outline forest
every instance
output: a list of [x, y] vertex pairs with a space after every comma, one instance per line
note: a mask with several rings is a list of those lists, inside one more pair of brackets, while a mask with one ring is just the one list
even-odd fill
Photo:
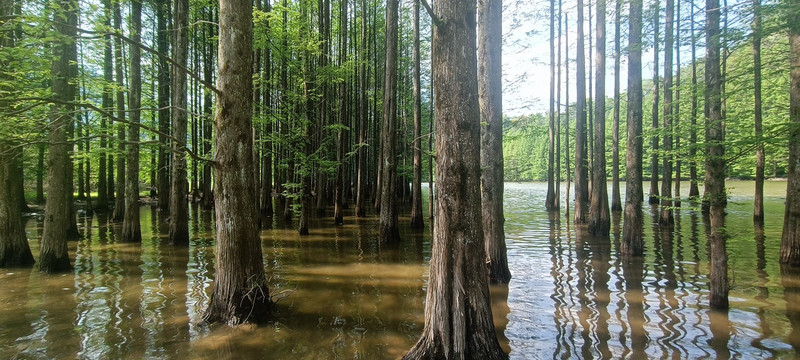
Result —
[[[756, 0], [734, 3], [723, 0], [554, 0], [537, 2], [489, 0], [256, 0], [249, 2], [230, 0], [0, 0], [0, 273], [9, 310], [0, 319], [0, 357], [257, 357], [274, 350], [277, 357], [461, 358], [482, 359], [557, 357], [639, 358], [660, 356], [775, 357], [800, 353], [800, 193], [800, 4], [791, 0]], [[749, 344], [736, 342], [740, 312], [767, 324], [742, 336]], [[519, 100], [526, 92], [545, 93], [548, 98]], [[704, 318], [690, 330], [688, 315]], [[264, 343], [248, 343], [248, 332]], [[536, 319], [543, 306], [550, 317]], [[322, 309], [314, 301], [336, 304]]]

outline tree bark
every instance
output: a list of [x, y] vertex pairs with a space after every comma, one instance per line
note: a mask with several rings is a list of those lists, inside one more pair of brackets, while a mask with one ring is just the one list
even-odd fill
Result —
[[[698, 101], [697, 70], [697, 59], [696, 55], [697, 47], [697, 37], [695, 33], [695, 24], [694, 11], [692, 11], [692, 16], [690, 22], [691, 46], [691, 64], [692, 69], [691, 82], [692, 95], [691, 102], [691, 109], [690, 144], [697, 144], [697, 123]], [[690, 201], [694, 201], [699, 198], [698, 176], [697, 169], [697, 162], [694, 160], [696, 156], [697, 150], [696, 146], [689, 146], [690, 166], [690, 184], [689, 197]]]
[[781, 243], [781, 262], [794, 267], [800, 266], [800, 23], [799, 5], [793, 3], [790, 7], [788, 19], [789, 28], [789, 41], [791, 50], [790, 101], [790, 112], [789, 153], [788, 178], [787, 185], [786, 202]]
[[[108, 212], [108, 194], [109, 188], [107, 180], [108, 175], [106, 150], [108, 145], [106, 133], [108, 130], [111, 122], [108, 116], [104, 115], [101, 118], [101, 129], [104, 133], [100, 138], [100, 143], [101, 155], [98, 160], [98, 196], [95, 210], [102, 213]], [[112, 85], [113, 79], [113, 56], [111, 34], [106, 34], [103, 38], [104, 55], [103, 68], [103, 75], [104, 81], [102, 97], [102, 108], [109, 113], [113, 112], [113, 89]], [[103, 24], [110, 28], [111, 18], [111, 5], [110, 1], [104, 0], [104, 11]]]
[[[117, 143], [118, 153], [116, 156], [115, 202], [114, 209], [112, 215], [111, 221], [122, 221], [124, 217], [125, 205], [125, 183], [126, 167], [125, 163], [126, 159], [126, 145], [125, 124], [122, 122], [116, 122], [118, 145]], [[115, 65], [115, 74], [117, 86], [116, 100], [117, 118], [124, 120], [126, 119], [124, 88], [125, 88], [123, 67], [123, 45], [121, 39], [115, 36], [115, 47], [114, 51]], [[114, 19], [114, 29], [122, 33], [121, 27], [122, 19], [120, 3], [112, 1], [113, 5]]]
[[681, 146], [681, 127], [680, 123], [682, 120], [680, 113], [681, 65], [680, 51], [681, 51], [681, 4], [680, 0], [676, 4], [675, 43], [675, 65], [676, 71], [674, 83], [675, 92], [674, 99], [674, 115], [671, 121], [672, 127], [670, 134], [673, 138], [673, 149], [675, 149], [675, 154], [672, 155], [674, 163], [674, 193], [673, 206], [678, 210], [681, 205], [681, 168], [682, 162], [680, 154]]
[[[169, 238], [170, 243], [174, 245], [188, 245], [189, 241], [188, 218], [188, 205], [187, 201], [188, 191], [186, 153], [185, 153], [188, 121], [187, 110], [187, 75], [173, 64], [172, 71], [172, 102], [174, 110], [172, 114], [172, 129], [173, 137], [180, 140], [172, 143], [172, 171], [171, 181]], [[188, 0], [174, 0], [173, 57], [176, 63], [182, 66], [186, 66], [188, 55], [188, 18], [189, 4]], [[251, 94], [247, 93], [249, 99]]]
[[[345, 157], [347, 150], [347, 136], [343, 127], [347, 126], [349, 118], [349, 103], [347, 87], [347, 81], [343, 80], [338, 83], [338, 122], [339, 128], [337, 136], [337, 168], [335, 190], [334, 196], [335, 200], [334, 209], [334, 224], [339, 225], [343, 225], [343, 211], [346, 202], [345, 189], [350, 184], [345, 179], [347, 170]], [[341, 0], [340, 5], [340, 37], [339, 66], [342, 68], [347, 60], [347, 0]]]
[[359, 68], [359, 91], [358, 136], [359, 136], [357, 173], [356, 178], [357, 183], [355, 211], [356, 216], [363, 217], [366, 215], [367, 194], [367, 180], [369, 172], [366, 165], [367, 149], [366, 144], [367, 140], [368, 122], [367, 118], [368, 116], [369, 105], [366, 94], [369, 74], [367, 68], [367, 18], [366, 14], [367, 10], [366, 0], [361, 0], [361, 29], [360, 56], [365, 57], [360, 61]]
[[653, 66], [653, 92], [652, 115], [651, 155], [651, 173], [649, 197], [649, 204], [659, 204], [658, 174], [658, 161], [659, 139], [658, 135], [659, 117], [659, 94], [660, 81], [658, 73], [659, 55], [659, 25], [660, 9], [659, 0], [655, 0], [654, 4], [653, 27], [654, 31], [653, 44], [654, 59]]
[[710, 245], [711, 249], [710, 300], [710, 306], [714, 309], [727, 309], [729, 305], [728, 300], [729, 286], [728, 282], [726, 240], [724, 233], [724, 209], [726, 201], [725, 186], [725, 166], [723, 142], [723, 117], [721, 109], [720, 37], [719, 25], [720, 15], [719, 0], [706, 0], [706, 60], [705, 71], [706, 93], [708, 105], [708, 115], [705, 128], [706, 140], [706, 167], [705, 180], [711, 227]]
[[[212, 132], [213, 112], [213, 102], [212, 91], [207, 88], [203, 90], [203, 115], [201, 119], [203, 134], [203, 138], [201, 148], [204, 156], [211, 156], [212, 149], [211, 146], [213, 139]], [[204, 43], [205, 50], [203, 53], [203, 71], [204, 81], [208, 83], [213, 83], [214, 59], [214, 49], [212, 38], [216, 35], [214, 32], [215, 26], [209, 24], [204, 27]], [[201, 204], [204, 209], [212, 209], [214, 204], [213, 202], [212, 181], [212, 166], [208, 163], [204, 163], [202, 167], [201, 193], [202, 192]], [[209, 9], [207, 17], [210, 22], [214, 22], [213, 10]]]
[[480, 116], [478, 98], [476, 47], [476, 1], [440, 0], [434, 3], [435, 16], [439, 19], [434, 27], [433, 44], [433, 59], [435, 79], [435, 102], [437, 122], [436, 145], [437, 200], [430, 275], [426, 300], [425, 327], [417, 344], [405, 355], [403, 359], [428, 359], [451, 358], [474, 359], [507, 359], [498, 342], [493, 322], [489, 296], [480, 206], [480, 148], [473, 145], [480, 141]]
[[660, 205], [659, 224], [666, 229], [673, 229], [674, 223], [672, 193], [672, 135], [673, 101], [672, 90], [673, 80], [672, 75], [674, 36], [674, 0], [666, 0], [665, 36], [664, 57], [664, 101], [663, 105], [664, 111], [662, 128], [663, 154], [661, 198]]
[[421, 97], [420, 40], [420, 27], [419, 23], [420, 17], [419, 0], [414, 0], [413, 19], [414, 35], [413, 44], [413, 111], [414, 125], [413, 152], [412, 204], [411, 217], [411, 229], [420, 229], [424, 228], [424, 220], [423, 216], [421, 187], [422, 177], [421, 130], [422, 125], [421, 122]]
[[752, 36], [753, 58], [754, 59], [753, 68], [754, 81], [753, 85], [754, 103], [754, 130], [757, 143], [756, 154], [756, 170], [755, 179], [754, 202], [753, 219], [755, 224], [764, 226], [764, 207], [763, 198], [764, 174], [765, 156], [763, 140], [762, 123], [761, 77], [761, 0], [753, 0], [753, 20], [752, 27], [753, 31]]
[[502, 110], [502, 0], [481, 0], [478, 9], [479, 30], [478, 49], [479, 53], [478, 90], [481, 124], [481, 146], [480, 150], [481, 178], [481, 216], [483, 220], [483, 230], [486, 252], [486, 264], [490, 283], [509, 283], [511, 276], [508, 266], [504, 233], [503, 199], [504, 181], [502, 142], [503, 119]]
[[614, 0], [615, 4], [614, 61], [614, 92], [612, 138], [612, 184], [611, 211], [616, 212], [622, 211], [619, 169], [620, 165], [619, 152], [619, 134], [620, 112], [620, 73], [621, 51], [621, 26], [622, 0]]
[[397, 174], [396, 151], [397, 105], [397, 66], [398, 36], [398, 6], [399, 0], [387, 0], [386, 21], [385, 73], [383, 103], [383, 124], [381, 133], [382, 141], [382, 162], [380, 214], [379, 236], [381, 243], [395, 243], [399, 241], [399, 235], [397, 223], [398, 219], [396, 196], [396, 180]]
[[606, 0], [597, 0], [596, 38], [595, 69], [595, 104], [593, 154], [592, 189], [590, 200], [590, 209], [588, 230], [593, 235], [608, 236], [610, 229], [610, 218], [607, 189], [605, 135], [605, 78], [606, 32], [605, 20], [606, 10]]
[[643, 255], [643, 215], [642, 211], [643, 193], [642, 160], [642, 96], [642, 0], [631, 0], [629, 11], [629, 41], [628, 48], [627, 127], [626, 172], [626, 197], [624, 213], [623, 234], [621, 245], [621, 252], [628, 255], [637, 256]]
[[223, 322], [231, 325], [265, 322], [271, 306], [260, 243], [258, 222], [252, 220], [258, 218], [257, 190], [254, 184], [252, 150], [252, 10], [250, 2], [230, 0], [220, 0], [219, 20], [218, 89], [215, 124], [214, 189], [216, 221], [216, 272], [214, 286], [209, 305], [203, 319], [208, 322]]
[[[122, 234], [121, 241], [126, 242], [141, 242], [141, 233], [139, 207], [139, 125], [141, 114], [141, 50], [139, 46], [131, 46], [130, 53], [130, 81], [129, 104], [130, 114], [128, 130], [128, 144], [125, 192], [125, 210], [122, 228]], [[141, 43], [141, 19], [142, 7], [141, 0], [132, 0], [131, 5], [131, 39], [137, 43]]]
[[[16, 185], [21, 174], [17, 169], [16, 163], [22, 154], [17, 144], [7, 140], [0, 140], [0, 267], [24, 267], [32, 265], [35, 261], [29, 246], [24, 227], [19, 199], [19, 189]], [[9, 14], [6, 10], [9, 6], [10, 1], [5, 1], [0, 4], [0, 9], [3, 15]]]
[[578, 0], [577, 9], [577, 55], [576, 59], [577, 69], [576, 89], [577, 93], [576, 109], [575, 150], [575, 201], [574, 222], [578, 224], [586, 223], [588, 214], [589, 196], [587, 147], [586, 104], [586, 81], [584, 33], [584, 18], [583, 9], [584, 5], [583, 0]]
[[550, 0], [550, 10], [549, 14], [550, 26], [549, 42], [550, 50], [550, 65], [549, 104], [548, 144], [547, 175], [547, 189], [545, 201], [545, 208], [549, 211], [556, 210], [558, 201], [555, 196], [554, 181], [554, 164], [555, 142], [555, 56], [555, 46], [554, 42], [555, 34], [555, 26], [554, 22], [555, 16], [555, 0]]
[[[171, 116], [170, 106], [171, 69], [167, 59], [159, 58], [158, 63], [158, 110], [159, 145], [157, 167], [157, 184], [158, 206], [163, 214], [167, 214], [170, 202], [170, 154], [167, 150], [171, 145], [169, 140]], [[168, 14], [170, 10], [170, 0], [159, 0], [156, 4], [157, 32], [156, 37], [158, 51], [163, 54], [169, 54]]]
[[72, 187], [70, 172], [73, 165], [71, 155], [71, 145], [68, 141], [68, 134], [74, 119], [74, 106], [66, 104], [75, 100], [76, 90], [73, 80], [77, 74], [77, 61], [76, 32], [78, 3], [73, 0], [60, 0], [54, 18], [54, 26], [64, 40], [53, 46], [52, 88], [55, 99], [60, 102], [51, 106], [50, 113], [47, 198], [38, 267], [40, 271], [48, 273], [65, 272], [72, 269], [67, 248], [68, 227], [71, 219]]

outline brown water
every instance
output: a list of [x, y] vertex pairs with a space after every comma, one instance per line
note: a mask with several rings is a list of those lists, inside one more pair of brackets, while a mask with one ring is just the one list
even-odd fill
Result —
[[[398, 358], [414, 344], [422, 328], [430, 243], [430, 233], [404, 233], [400, 249], [382, 249], [377, 242], [377, 218], [345, 217], [346, 226], [334, 227], [329, 217], [312, 224], [311, 236], [299, 238], [292, 224], [275, 222], [262, 232], [264, 262], [278, 306], [274, 322], [260, 328], [232, 328], [199, 324], [214, 279], [213, 213], [193, 209], [191, 224], [192, 241], [189, 247], [170, 247], [166, 241], [167, 227], [148, 205], [141, 210], [143, 244], [119, 244], [119, 227], [99, 217], [79, 218], [83, 239], [69, 244], [75, 270], [70, 274], [50, 276], [28, 269], [0, 270], [0, 358], [48, 359], [63, 358], [111, 359], [170, 358], [212, 358], [363, 359]], [[491, 289], [495, 320], [503, 347], [516, 359], [685, 357], [792, 358], [800, 347], [800, 274], [782, 270], [777, 261], [782, 223], [784, 182], [767, 182], [766, 230], [755, 234], [752, 224], [752, 182], [732, 182], [728, 214], [731, 292], [731, 311], [725, 315], [709, 311], [707, 304], [708, 248], [706, 240], [707, 226], [699, 212], [687, 208], [677, 213], [675, 231], [667, 234], [652, 226], [652, 216], [645, 223], [646, 255], [641, 261], [622, 261], [618, 255], [620, 219], [615, 217], [611, 239], [592, 238], [563, 218], [551, 218], [544, 210], [545, 184], [506, 184], [506, 233], [513, 278], [509, 286]], [[38, 255], [41, 221], [35, 217], [26, 224], [33, 252]]]

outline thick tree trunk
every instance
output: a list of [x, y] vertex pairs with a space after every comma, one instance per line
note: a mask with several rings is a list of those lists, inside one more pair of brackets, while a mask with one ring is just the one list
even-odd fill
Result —
[[642, 162], [642, 63], [642, 0], [632, 0], [630, 4], [629, 25], [628, 81], [627, 94], [628, 99], [627, 110], [626, 186], [626, 197], [624, 215], [623, 235], [621, 245], [621, 253], [640, 257], [643, 253], [643, 215], [642, 211], [643, 193]]
[[658, 73], [659, 55], [659, 46], [660, 7], [659, 0], [655, 0], [653, 4], [654, 9], [653, 18], [653, 28], [654, 32], [653, 39], [654, 64], [653, 75], [653, 92], [652, 115], [651, 155], [651, 173], [649, 197], [648, 204], [659, 204], [658, 174], [658, 161], [659, 139], [658, 135], [659, 119], [659, 99], [660, 94], [659, 89], [660, 85], [660, 81]]
[[614, 0], [615, 4], [615, 11], [614, 54], [614, 89], [612, 137], [612, 184], [611, 211], [616, 212], [622, 211], [619, 169], [620, 164], [619, 153], [619, 135], [620, 113], [620, 73], [621, 51], [621, 24], [622, 0]]
[[[24, 227], [18, 193], [17, 178], [22, 175], [16, 168], [16, 163], [22, 154], [18, 145], [6, 140], [0, 140], [0, 267], [24, 267], [32, 265], [35, 261], [29, 246]], [[10, 1], [5, 1], [0, 4], [0, 11], [4, 14], [10, 14], [6, 11], [10, 6]]]
[[271, 303], [264, 269], [258, 222], [252, 220], [258, 217], [257, 199], [252, 166], [252, 62], [252, 11], [250, 2], [230, 0], [220, 0], [219, 26], [218, 79], [218, 90], [215, 125], [214, 188], [216, 223], [216, 272], [214, 286], [209, 305], [204, 317], [207, 322], [223, 322], [230, 325], [264, 322], [269, 313]]
[[437, 197], [436, 212], [429, 284], [426, 300], [425, 327], [417, 344], [405, 355], [404, 359], [507, 359], [498, 342], [492, 318], [486, 269], [480, 205], [480, 148], [473, 145], [480, 141], [480, 116], [478, 98], [476, 47], [476, 1], [440, 0], [433, 4], [440, 24], [435, 25], [433, 39], [433, 59], [435, 79], [435, 102], [437, 122], [436, 145]]
[[[168, 136], [170, 132], [171, 115], [170, 106], [171, 69], [167, 59], [159, 58], [158, 63], [158, 113], [159, 145], [157, 167], [157, 184], [158, 206], [163, 214], [167, 214], [170, 202], [169, 198], [170, 194], [170, 153], [166, 150], [171, 146]], [[164, 55], [169, 53], [168, 15], [170, 11], [170, 0], [158, 0], [156, 4], [157, 32], [157, 50]]]
[[720, 14], [719, 0], [706, 0], [706, 60], [705, 71], [706, 93], [708, 104], [708, 115], [705, 128], [706, 140], [706, 167], [705, 180], [711, 227], [710, 244], [711, 249], [710, 300], [710, 306], [714, 309], [727, 309], [729, 305], [728, 300], [729, 286], [728, 282], [726, 240], [724, 233], [724, 209], [726, 201], [725, 186], [725, 171], [724, 149], [722, 144], [723, 136], [723, 118], [721, 108], [720, 38], [719, 24]]
[[421, 122], [421, 88], [420, 47], [419, 0], [415, 0], [414, 3], [413, 25], [414, 29], [413, 50], [413, 115], [414, 126], [413, 153], [412, 205], [411, 216], [411, 229], [420, 229], [424, 228], [424, 220], [423, 216], [421, 187], [422, 177], [421, 130], [422, 125]]
[[753, 57], [754, 61], [753, 66], [754, 84], [753, 82], [754, 106], [754, 130], [757, 143], [756, 154], [756, 168], [754, 198], [754, 202], [753, 219], [756, 224], [764, 225], [764, 205], [763, 200], [764, 174], [765, 156], [763, 140], [762, 123], [761, 77], [761, 0], [753, 0], [753, 12], [752, 35]]
[[672, 78], [674, 27], [674, 0], [666, 0], [665, 38], [664, 55], [664, 109], [662, 129], [663, 134], [662, 139], [664, 152], [662, 170], [662, 181], [659, 220], [659, 224], [666, 229], [673, 229], [674, 223], [672, 193], [672, 123], [673, 113]]
[[[71, 155], [71, 145], [68, 141], [68, 134], [74, 119], [74, 105], [52, 104], [50, 113], [47, 198], [38, 267], [42, 271], [47, 273], [64, 272], [72, 269], [67, 248], [67, 236], [71, 218], [72, 186], [70, 171], [73, 165]], [[73, 0], [60, 0], [58, 4], [58, 10], [54, 16], [55, 28], [65, 40], [53, 46], [52, 85], [53, 94], [59, 102], [71, 102], [75, 100], [76, 90], [73, 81], [77, 74], [76, 64], [77, 60], [76, 33], [78, 4]]]
[[[126, 150], [125, 144], [126, 140], [125, 129], [125, 124], [121, 122], [116, 122], [118, 144], [117, 145], [118, 153], [116, 156], [116, 172], [114, 204], [114, 210], [112, 214], [111, 221], [123, 221], [125, 208], [125, 198], [124, 194], [125, 190]], [[126, 119], [124, 90], [125, 87], [124, 80], [123, 64], [124, 60], [123, 55], [122, 42], [120, 38], [115, 37], [115, 47], [114, 51], [115, 63], [115, 74], [117, 86], [116, 101], [117, 118], [124, 120]], [[114, 22], [114, 28], [121, 33], [122, 16], [119, 2], [113, 2]]]
[[386, 47], [384, 91], [383, 104], [383, 125], [381, 134], [382, 140], [382, 169], [380, 194], [381, 198], [379, 236], [381, 243], [395, 243], [399, 241], [397, 204], [396, 199], [397, 168], [396, 155], [397, 101], [397, 72], [398, 30], [398, 6], [399, 0], [388, 0], [386, 12]]
[[502, 111], [502, 0], [482, 0], [479, 4], [478, 15], [480, 36], [478, 40], [479, 64], [478, 100], [480, 109], [481, 127], [481, 146], [480, 150], [481, 178], [481, 215], [483, 222], [483, 230], [486, 252], [486, 263], [490, 283], [509, 283], [511, 276], [508, 266], [504, 233], [503, 194], [504, 187], [502, 141], [503, 120]]
[[790, 109], [789, 158], [786, 200], [783, 229], [781, 241], [781, 262], [794, 267], [800, 266], [800, 15], [798, 11], [800, 7], [795, 3], [791, 8], [788, 24], [790, 24], [789, 39], [791, 51], [790, 100]]
[[[187, 75], [176, 66], [172, 66], [172, 102], [174, 110], [172, 114], [172, 133], [175, 139], [181, 139], [172, 143], [172, 167], [170, 203], [169, 208], [170, 213], [169, 236], [170, 243], [174, 245], [185, 245], [189, 244], [188, 215], [188, 207], [187, 198], [188, 194], [187, 167], [185, 150], [186, 146], [184, 142], [187, 136], [188, 117], [187, 112]], [[177, 64], [185, 66], [187, 62], [188, 44], [188, 18], [189, 4], [188, 0], [174, 0], [173, 58]], [[252, 95], [247, 93], [248, 99]]]
[[606, 0], [597, 0], [596, 38], [595, 69], [595, 105], [593, 153], [592, 172], [592, 191], [590, 197], [589, 232], [595, 235], [608, 236], [610, 229], [610, 218], [607, 189], [605, 135], [605, 63], [606, 47], [605, 22]]
[[583, 0], [578, 0], [577, 11], [577, 55], [576, 59], [577, 69], [576, 92], [577, 90], [576, 113], [577, 117], [576, 121], [575, 138], [575, 199], [574, 222], [578, 224], [586, 223], [588, 214], [589, 196], [587, 145], [587, 127], [586, 120], [587, 116], [586, 101], [586, 83], [584, 32]]
[[[139, 125], [141, 114], [141, 49], [137, 46], [132, 46], [130, 52], [130, 91], [129, 95], [130, 123], [128, 129], [128, 144], [125, 192], [125, 212], [122, 227], [122, 234], [121, 241], [126, 242], [141, 242], [141, 233], [139, 209]], [[131, 5], [131, 39], [138, 44], [141, 40], [141, 17], [142, 7], [141, 0], [132, 0]]]

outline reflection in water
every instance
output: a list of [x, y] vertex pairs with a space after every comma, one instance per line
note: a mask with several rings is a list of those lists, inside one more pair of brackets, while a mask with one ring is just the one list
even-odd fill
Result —
[[[264, 263], [277, 304], [274, 321], [262, 327], [238, 328], [199, 325], [214, 277], [214, 214], [192, 205], [189, 246], [168, 246], [165, 216], [147, 206], [142, 208], [142, 244], [118, 243], [120, 227], [101, 216], [78, 218], [82, 238], [69, 244], [76, 271], [68, 275], [46, 276], [30, 269], [0, 270], [0, 359], [13, 358], [257, 358], [326, 359], [331, 358], [396, 359], [412, 346], [422, 330], [431, 232], [403, 232], [403, 242], [395, 248], [382, 248], [377, 239], [377, 217], [357, 218], [346, 212], [345, 226], [333, 227], [332, 218], [316, 219], [309, 237], [298, 237], [295, 223], [279, 216], [267, 219], [261, 235]], [[611, 237], [591, 237], [569, 217], [553, 216], [542, 208], [546, 187], [540, 184], [506, 184], [506, 234], [510, 267], [514, 277], [509, 285], [490, 288], [495, 322], [501, 344], [513, 359], [645, 358], [791, 358], [800, 354], [800, 276], [795, 269], [781, 269], [777, 261], [783, 210], [781, 198], [767, 198], [765, 226], [753, 233], [751, 203], [733, 196], [728, 208], [729, 249], [732, 287], [730, 315], [707, 311], [708, 251], [702, 215], [691, 208], [676, 210], [674, 231], [664, 231], [649, 217], [644, 221], [645, 257], [633, 258], [619, 255], [621, 214], [613, 213]], [[33, 253], [38, 253], [41, 219], [33, 219], [26, 224]]]

